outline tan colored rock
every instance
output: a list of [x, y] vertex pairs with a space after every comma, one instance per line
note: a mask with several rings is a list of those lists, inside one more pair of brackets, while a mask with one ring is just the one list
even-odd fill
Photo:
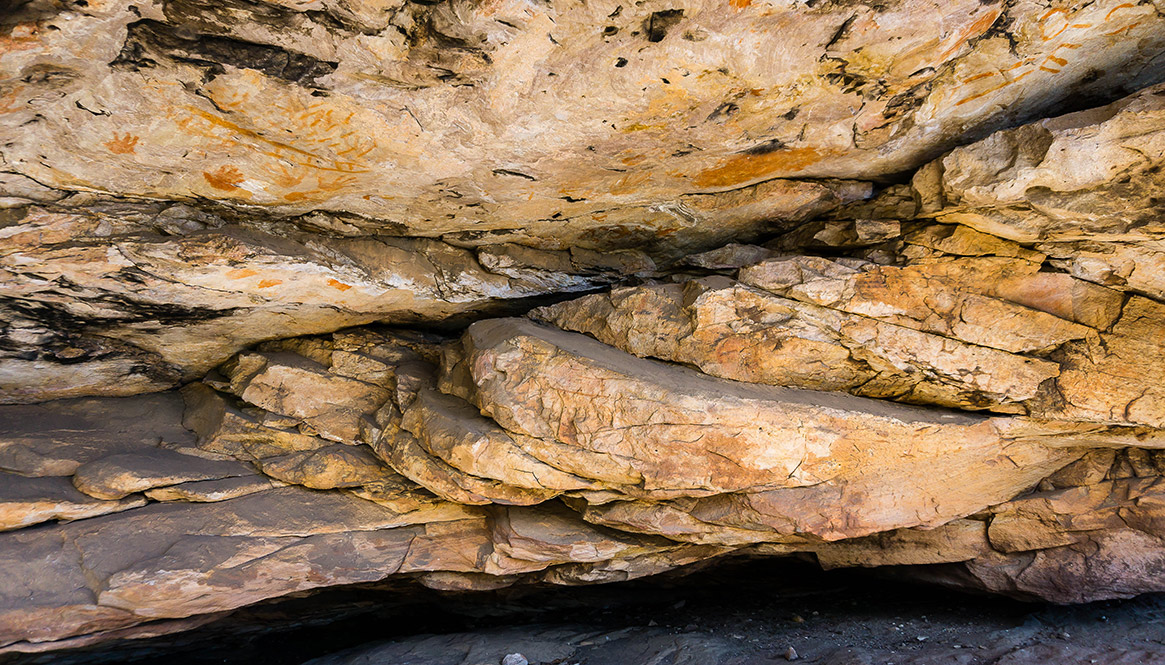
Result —
[[1041, 250], [1054, 257], [1053, 262], [1077, 278], [1113, 288], [1118, 288], [1160, 300], [1165, 296], [1165, 247], [1159, 242], [1124, 243], [1120, 242], [1063, 242], [1040, 245]]
[[519, 435], [512, 435], [479, 413], [476, 409], [461, 399], [422, 389], [403, 416], [402, 427], [415, 435], [427, 452], [466, 474], [499, 481], [522, 489], [567, 491], [593, 488], [594, 482], [563, 471], [527, 453], [524, 449], [536, 449], [540, 444]]
[[1110, 470], [1113, 466], [1117, 454], [1115, 450], [1109, 449], [1103, 449], [1090, 452], [1075, 462], [1065, 467], [1048, 477], [1045, 481], [1055, 489], [1060, 489], [1097, 484], [1108, 476]]
[[[300, 433], [296, 428], [267, 426], [262, 421], [272, 422], [267, 413], [260, 420], [231, 406], [225, 397], [203, 383], [192, 383], [180, 390], [186, 406], [182, 421], [183, 425], [198, 435], [198, 447], [209, 452], [231, 455], [239, 459], [253, 460], [284, 455], [293, 452], [318, 449], [333, 443], [317, 436]], [[297, 419], [290, 419], [292, 427]]]
[[974, 520], [958, 519], [933, 529], [902, 529], [872, 536], [825, 544], [813, 550], [821, 566], [826, 569], [846, 567], [863, 567], [936, 564], [968, 561], [988, 553], [991, 546], [987, 540], [987, 523]]
[[[290, 215], [332, 210], [353, 216], [314, 222], [329, 230], [399, 219], [412, 230], [495, 243], [491, 230], [532, 242], [624, 239], [727, 226], [737, 236], [767, 216], [756, 212], [728, 225], [695, 205], [724, 191], [786, 176], [882, 176], [906, 170], [965, 135], [983, 133], [1080, 97], [1116, 94], [1155, 82], [1163, 45], [1155, 6], [1108, 2], [1052, 12], [1042, 5], [1009, 6], [913, 1], [890, 6], [809, 8], [796, 2], [730, 7], [695, 0], [629, 9], [612, 0], [592, 8], [556, 2], [534, 9], [521, 5], [391, 6], [352, 10], [328, 2], [313, 9], [288, 8], [279, 24], [261, 14], [184, 8], [128, 10], [128, 1], [27, 19], [59, 23], [57, 31], [31, 30], [0, 62], [0, 78], [18, 81], [36, 67], [70, 67], [68, 82], [29, 84], [8, 91], [3, 103], [12, 110], [7, 167], [47, 187], [259, 207]], [[452, 53], [420, 38], [421, 25], [473, 47]], [[203, 44], [207, 36], [250, 44], [245, 56], [217, 54]], [[174, 37], [174, 25], [187, 25], [192, 33]]]
[[[271, 7], [94, 0], [77, 6], [35, 2], [13, 8], [0, 33], [0, 402], [139, 393], [187, 383], [182, 431], [174, 395], [0, 408], [0, 600], [0, 649], [40, 649], [112, 638], [154, 620], [201, 621], [245, 605], [314, 589], [408, 576], [444, 590], [616, 582], [730, 555], [815, 557], [824, 566], [928, 566], [912, 574], [1030, 599], [1079, 602], [1164, 590], [1165, 540], [1165, 228], [1161, 225], [1165, 156], [1165, 5], [1104, 0], [1079, 6], [916, 0], [879, 4], [680, 0], [679, 4], [465, 2], [365, 5], [325, 0]], [[1108, 107], [1020, 124], [1088, 99], [1106, 100], [1142, 88]], [[525, 319], [506, 318], [553, 294], [557, 301]], [[561, 294], [616, 287], [569, 302]]]
[[[687, 537], [713, 536], [718, 525], [770, 531], [769, 539], [809, 533], [832, 541], [906, 526], [935, 526], [1006, 499], [1081, 455], [1048, 447], [1068, 426], [1040, 429], [1035, 422], [1021, 439], [1005, 432], [1009, 422], [917, 409], [847, 396], [721, 381], [685, 369], [632, 357], [591, 339], [512, 318], [471, 325], [464, 340], [479, 407], [506, 429], [539, 440], [557, 440], [588, 451], [623, 457], [644, 477], [639, 489], [619, 489], [630, 496], [658, 498], [705, 497], [676, 505], [706, 525]], [[621, 515], [619, 502], [589, 507], [586, 518], [635, 531], [652, 531], [653, 518]], [[825, 503], [835, 507], [826, 515], [814, 508]], [[667, 533], [685, 540], [682, 530]]]
[[494, 544], [494, 555], [485, 562], [485, 572], [493, 574], [509, 574], [539, 570], [553, 564], [602, 562], [685, 547], [662, 538], [622, 533], [609, 529], [580, 522], [578, 514], [558, 504], [551, 503], [543, 506], [499, 509], [492, 514], [491, 531]]
[[[588, 268], [572, 288], [542, 282], [536, 271], [523, 270], [508, 276], [492, 274], [479, 265], [472, 251], [425, 239], [323, 237], [285, 223], [277, 228], [252, 229], [229, 225], [226, 220], [183, 206], [117, 204], [81, 210], [27, 209], [0, 250], [0, 281], [6, 297], [0, 300], [0, 335], [9, 350], [0, 354], [0, 381], [5, 387], [0, 402], [9, 403], [89, 395], [124, 395], [161, 390], [200, 376], [250, 344], [274, 338], [325, 332], [378, 320], [412, 321], [443, 318], [490, 307], [492, 303], [559, 290], [586, 289], [623, 277], [619, 272], [604, 267]], [[190, 228], [157, 228], [167, 213]], [[62, 281], [73, 285], [67, 294], [60, 291]]]
[[924, 168], [926, 178], [915, 177], [915, 190], [932, 202], [927, 211], [946, 222], [955, 222], [1011, 240], [1035, 244], [1035, 249], [1053, 258], [1052, 263], [1079, 279], [1156, 298], [1165, 295], [1161, 269], [1165, 264], [1165, 247], [1161, 246], [1160, 201], [1165, 182], [1160, 175], [1165, 156], [1164, 103], [1157, 85], [1106, 106], [1033, 123], [1016, 129], [1001, 131], [979, 142], [959, 148]]
[[[556, 491], [544, 489], [528, 489], [464, 472], [431, 453], [414, 434], [403, 428], [403, 417], [398, 404], [408, 410], [423, 392], [428, 392], [438, 381], [433, 367], [423, 363], [412, 363], [397, 367], [397, 390], [394, 396], [395, 403], [389, 403], [375, 414], [376, 429], [370, 445], [377, 456], [399, 474], [445, 500], [468, 505], [483, 505], [497, 502], [503, 505], [530, 505], [540, 503], [553, 497]], [[486, 431], [503, 444], [507, 435], [500, 431], [490, 432], [491, 427], [486, 420]], [[480, 428], [482, 423], [472, 423]]]
[[713, 270], [735, 269], [760, 262], [776, 255], [775, 251], [760, 246], [731, 243], [722, 247], [685, 257], [680, 264]]
[[1042, 492], [998, 506], [988, 531], [993, 546], [1008, 554], [990, 553], [965, 564], [976, 583], [989, 590], [1025, 598], [1039, 598], [1061, 603], [1083, 602], [1097, 592], [1114, 599], [1162, 589], [1158, 570], [1162, 562], [1163, 508], [1161, 477], [1101, 482], [1087, 486]]
[[313, 450], [259, 460], [258, 465], [262, 473], [284, 482], [321, 490], [359, 486], [382, 479], [391, 473], [371, 452], [366, 446], [354, 446], [339, 444]]
[[485, 505], [491, 503], [506, 505], [533, 505], [554, 497], [556, 492], [552, 490], [532, 490], [511, 486], [498, 481], [480, 478], [463, 472], [428, 453], [415, 436], [405, 430], [397, 430], [390, 434], [386, 434], [371, 445], [381, 459], [395, 471], [446, 500], [469, 505]]
[[1102, 331], [1109, 329], [1119, 316], [1125, 299], [1122, 293], [1063, 273], [1043, 271], [1041, 262], [997, 257], [961, 258], [955, 259], [946, 258], [921, 261], [920, 265], [932, 273], [962, 284], [966, 288]]
[[965, 224], [985, 233], [1023, 242], [1053, 242], [1083, 240], [1136, 241], [1160, 239], [1159, 197], [1165, 182], [1159, 171], [1165, 159], [1165, 102], [1159, 93], [1165, 88], [1156, 85], [1104, 107], [1051, 118], [1013, 129], [1000, 131], [977, 143], [956, 149], [941, 158], [942, 195], [945, 205], [938, 218]]
[[687, 565], [716, 558], [733, 552], [735, 548], [706, 545], [696, 545], [686, 544], [659, 552], [653, 552], [600, 562], [565, 564], [552, 568], [541, 575], [541, 579], [551, 584], [568, 585], [601, 584], [625, 581], [663, 572]]
[[[800, 225], [794, 230], [766, 244], [776, 250], [790, 251], [851, 249], [879, 244], [900, 237], [902, 233], [901, 224], [897, 219], [874, 219], [861, 218], [852, 220], [822, 220]], [[851, 214], [855, 206], [847, 206], [846, 212]]]
[[51, 477], [25, 477], [5, 473], [0, 476], [0, 531], [16, 529], [50, 520], [77, 520], [144, 506], [146, 502], [140, 495], [112, 501], [102, 501], [77, 491], [67, 478]]
[[1111, 332], [1066, 347], [1058, 360], [1065, 369], [1056, 380], [1057, 391], [1063, 397], [1063, 417], [1127, 424], [1146, 425], [1156, 428], [1165, 427], [1165, 388], [1160, 379], [1165, 373], [1165, 304], [1137, 296], [1129, 298]]
[[[904, 186], [888, 187], [872, 202], [870, 179], [905, 173], [946, 148], [1061, 108], [1066, 100], [1106, 99], [1159, 82], [1164, 41], [1158, 8], [1109, 0], [1069, 10], [909, 0], [893, 7], [809, 7], [799, 2], [729, 8], [698, 0], [628, 9], [613, 0], [586, 9], [562, 2], [541, 7], [397, 4], [377, 11], [283, 7], [279, 26], [264, 12], [164, 7], [111, 0], [98, 7], [22, 7], [12, 15], [10, 47], [0, 57], [0, 141], [6, 146], [0, 195], [5, 217], [0, 239], [0, 380], [3, 403], [160, 390], [193, 380], [246, 347], [274, 338], [322, 333], [372, 322], [429, 322], [501, 308], [504, 301], [605, 285], [699, 250], [825, 224], [820, 241], [831, 248], [881, 242], [915, 212]], [[1028, 242], [1088, 240], [1035, 234], [1032, 220], [983, 222], [998, 211], [1039, 209], [1060, 227], [1073, 228], [1075, 215], [1135, 209], [1137, 219], [1153, 220], [1159, 101], [1151, 88], [1110, 108], [1035, 125], [954, 151], [928, 172], [928, 213], [990, 231], [993, 223]], [[1161, 295], [1159, 234], [1151, 222], [1110, 248], [1040, 248], [1079, 275], [1148, 295]], [[1096, 131], [1106, 163], [1131, 179], [1099, 193], [1102, 167], [1080, 175], [1069, 167]], [[432, 44], [426, 28], [473, 48], [455, 55]], [[845, 205], [853, 219], [817, 219]], [[205, 44], [246, 44], [228, 55]]]
[[444, 500], [401, 475], [391, 475], [347, 490], [350, 494], [378, 504], [396, 513], [407, 520], [411, 514], [416, 523], [423, 523], [472, 519], [483, 516], [480, 508]]
[[904, 236], [903, 240], [905, 244], [928, 249], [939, 255], [946, 255], [978, 257], [989, 256], [1000, 258], [1012, 258], [1039, 265], [1047, 257], [1036, 250], [1029, 249], [1014, 241], [1002, 238], [961, 225], [937, 224], [928, 224]]
[[477, 250], [477, 258], [482, 267], [492, 273], [520, 279], [524, 277], [537, 279], [548, 292], [581, 290], [594, 283], [588, 275], [598, 272], [612, 272], [623, 275], [646, 274], [654, 271], [656, 265], [647, 255], [637, 250], [625, 250], [603, 253], [576, 248], [568, 250], [542, 250], [515, 244], [485, 245]]
[[[493, 421], [457, 398], [432, 391], [438, 381], [425, 363], [406, 353], [390, 372], [398, 387], [374, 417], [377, 451], [421, 486], [382, 469], [378, 478], [348, 492], [284, 487], [233, 496], [258, 484], [253, 476], [173, 485], [147, 491], [166, 502], [114, 515], [0, 535], [0, 574], [35, 576], [0, 605], [2, 641], [59, 639], [151, 620], [223, 612], [243, 604], [323, 586], [378, 581], [389, 575], [423, 573], [428, 584], [447, 589], [496, 588], [524, 581], [575, 584], [621, 581], [723, 556], [751, 544], [753, 554], [814, 553], [825, 566], [960, 563], [993, 585], [1015, 577], [1010, 557], [989, 548], [1019, 541], [1010, 533], [1036, 534], [1040, 531], [1008, 517], [1039, 515], [1039, 504], [1008, 500], [1083, 454], [1080, 445], [1114, 445], [1134, 434], [1107, 435], [1103, 426], [946, 414], [840, 395], [739, 384], [623, 354], [594, 340], [512, 318], [471, 326], [454, 358], [466, 373], [461, 387], [495, 417]], [[1093, 540], [1123, 538], [1105, 502], [1055, 500], [1056, 528]], [[806, 447], [796, 464], [817, 479], [745, 465], [758, 453], [779, 455], [791, 445]], [[634, 440], [619, 440], [608, 425], [632, 419], [637, 398], [656, 405], [646, 422], [673, 429], [633, 426]], [[583, 479], [582, 486], [525, 489], [510, 483], [560, 467], [560, 478]], [[587, 480], [588, 459], [609, 458], [606, 472], [627, 464], [640, 478]], [[664, 467], [679, 446], [679, 427], [707, 436], [688, 450], [684, 467]], [[64, 542], [78, 558], [57, 560], [58, 573], [35, 577], [37, 562]], [[1158, 474], [1154, 453], [1121, 452], [1133, 473]], [[331, 455], [358, 452], [364, 448], [340, 444], [295, 455], [327, 457], [319, 473], [336, 472]], [[283, 463], [298, 474], [312, 464], [292, 457], [261, 459], [266, 473]], [[519, 430], [537, 424], [568, 423], [574, 428], [536, 437]], [[1021, 593], [1059, 598], [1044, 578], [1032, 579]], [[739, 459], [722, 472], [696, 453]], [[1151, 498], [1156, 476], [1139, 480], [1138, 503]], [[1054, 556], [1040, 574], [1048, 577], [1064, 560], [1053, 548], [1036, 554]], [[1143, 508], [1137, 528], [1156, 530], [1153, 511]], [[256, 421], [282, 424], [287, 418], [255, 412]], [[991, 522], [959, 519], [989, 509]], [[1095, 598], [1108, 593], [1092, 576], [1089, 583]], [[757, 484], [730, 487], [738, 475]], [[539, 401], [520, 398], [523, 390], [537, 391]], [[326, 348], [305, 340], [301, 352]], [[718, 487], [712, 495], [692, 478]], [[52, 628], [24, 628], [50, 619]], [[508, 504], [481, 509], [464, 503]], [[755, 483], [766, 476], [778, 489]], [[243, 364], [260, 373], [266, 363]], [[1064, 470], [1060, 482], [1081, 474]], [[572, 509], [550, 499], [559, 494]]]
[[332, 373], [377, 385], [388, 385], [395, 377], [395, 368], [406, 362], [419, 360], [421, 356], [418, 350], [424, 351], [433, 344], [423, 339], [407, 339], [400, 335], [391, 335], [366, 329], [357, 329], [333, 333], [327, 365]]
[[[224, 608], [237, 607], [276, 595], [323, 586], [375, 581], [390, 574], [445, 569], [456, 571], [472, 569], [480, 550], [486, 547], [482, 522], [469, 520], [400, 528], [320, 534], [304, 537], [252, 539], [214, 539], [211, 549], [200, 543], [201, 538], [186, 538], [156, 558], [140, 562], [109, 577], [109, 588], [99, 595], [100, 602], [111, 606], [132, 607], [140, 617], [179, 617]], [[242, 571], [235, 579], [221, 580], [204, 574], [207, 565], [219, 566], [230, 560]], [[160, 585], [157, 570], [171, 571]]]
[[750, 382], [832, 391], [925, 404], [1024, 413], [1024, 402], [1035, 397], [1043, 382], [1060, 374], [1058, 366], [1045, 360], [1024, 357], [864, 317], [780, 297], [724, 278], [706, 278], [678, 284], [665, 284], [614, 290], [609, 294], [593, 295], [533, 311], [532, 316], [563, 328], [586, 333], [636, 355], [692, 365], [713, 376]]
[[359, 434], [359, 419], [374, 412], [388, 399], [388, 391], [383, 387], [330, 373], [327, 368], [297, 354], [287, 353], [247, 354], [226, 368], [234, 391], [246, 402], [275, 413], [300, 420], [323, 438], [338, 442], [355, 443]]
[[416, 579], [425, 587], [441, 591], [490, 591], [505, 588], [523, 580], [524, 576], [520, 575], [506, 576], [500, 576], [477, 573], [439, 571], [437, 572], [420, 574]]
[[786, 554], [808, 548], [815, 539], [795, 534], [786, 529], [786, 533], [778, 533], [764, 523], [726, 524], [716, 523], [715, 518], [706, 520], [694, 515], [691, 511], [697, 504], [697, 499], [680, 499], [669, 501], [623, 500], [621, 497], [608, 495], [587, 503], [579, 503], [577, 508], [587, 522], [636, 533], [659, 534], [676, 541], [714, 546], [735, 546], [761, 544]]
[[156, 501], [210, 502], [227, 500], [283, 486], [283, 482], [262, 476], [255, 475], [221, 479], [184, 482], [175, 485], [150, 489], [144, 492], [147, 497]]
[[150, 451], [116, 454], [83, 464], [78, 468], [73, 477], [73, 485], [86, 494], [99, 499], [116, 500], [137, 492], [157, 487], [173, 485], [189, 481], [210, 480], [252, 475], [253, 471], [250, 466], [231, 460], [217, 461], [183, 454], [163, 449], [155, 449]]
[[776, 259], [742, 270], [739, 279], [743, 282], [793, 299], [847, 312], [974, 344], [1016, 353], [1047, 352], [1069, 341], [1088, 337], [1090, 328], [1009, 301], [979, 293], [971, 284], [944, 275], [942, 269], [923, 264], [902, 267], [869, 265], [859, 270], [836, 264], [825, 266], [819, 258]]

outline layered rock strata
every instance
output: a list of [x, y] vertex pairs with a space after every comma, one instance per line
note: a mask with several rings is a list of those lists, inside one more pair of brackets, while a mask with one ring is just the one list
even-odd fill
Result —
[[[641, 255], [611, 259], [611, 250], [640, 250], [666, 261], [718, 245], [787, 230], [871, 193], [870, 181], [912, 171], [942, 151], [1023, 121], [1111, 99], [1165, 80], [1165, 6], [1112, 0], [1078, 6], [913, 0], [869, 5], [738, 0], [592, 4], [464, 1], [436, 3], [237, 2], [226, 8], [178, 0], [60, 3], [32, 0], [0, 19], [0, 153], [2, 370], [6, 402], [163, 390], [190, 381], [252, 343], [387, 320], [399, 323], [441, 320], [518, 297], [591, 288], [651, 268]], [[1070, 230], [1073, 209], [1097, 217], [1093, 230], [1115, 240], [1121, 226], [1099, 219], [1125, 214], [1106, 193], [1151, 190], [1151, 175], [1121, 183], [1116, 172], [1153, 158], [1152, 138], [1127, 142], [1114, 122], [1102, 162], [1112, 169], [1070, 175], [1074, 186], [1093, 192], [1064, 209], [1063, 164], [1092, 149], [1090, 139], [1051, 141], [1072, 127], [1047, 123], [995, 136], [989, 149], [1023, 153], [998, 167], [962, 147], [916, 177], [925, 212], [1028, 243], [1037, 227], [999, 210], [1032, 206], [1060, 221], [1057, 259], [1095, 280], [1159, 284], [1157, 255], [1136, 242], [1083, 246]], [[1135, 218], [1151, 219], [1153, 206], [1143, 201]]]
[[[2, 225], [0, 251], [0, 580], [0, 650], [43, 650], [182, 628], [257, 601], [318, 588], [408, 576], [445, 591], [618, 581], [726, 556], [802, 556], [828, 566], [903, 566], [926, 579], [1026, 598], [1075, 603], [1165, 590], [1165, 281], [1165, 113], [1163, 8], [1148, 2], [1049, 8], [1025, 3], [853, 6], [842, 3], [617, 6], [508, 3], [250, 5], [129, 4], [115, 0], [62, 10], [30, 2], [16, 13], [0, 55]], [[1112, 104], [1014, 127], [1068, 99], [1106, 98], [1141, 89]]]

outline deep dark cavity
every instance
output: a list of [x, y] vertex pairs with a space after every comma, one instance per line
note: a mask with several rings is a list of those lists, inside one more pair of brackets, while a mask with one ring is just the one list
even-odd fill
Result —
[[159, 58], [168, 58], [206, 68], [211, 75], [218, 75], [225, 72], [224, 65], [257, 70], [269, 76], [307, 87], [318, 87], [320, 79], [334, 72], [339, 63], [326, 62], [305, 54], [297, 53], [282, 48], [211, 35], [186, 33], [167, 23], [146, 19], [130, 24], [127, 28], [127, 38], [122, 50], [110, 66], [136, 69], [156, 66]]
[[649, 42], [657, 43], [662, 41], [667, 35], [669, 30], [681, 21], [684, 15], [684, 10], [680, 9], [672, 9], [654, 12], [643, 22], [643, 32]]
[[[795, 560], [730, 559], [623, 583], [580, 587], [526, 586], [487, 592], [437, 592], [408, 581], [333, 588], [246, 607], [204, 626], [184, 633], [54, 653], [0, 656], [3, 665], [142, 665], [149, 663], [184, 665], [236, 662], [294, 665], [346, 649], [405, 640], [418, 635], [439, 635], [438, 649], [413, 653], [411, 663], [462, 662], [472, 640], [496, 643], [504, 656], [513, 640], [556, 630], [626, 631], [628, 645], [660, 638], [678, 649], [664, 662], [688, 663], [684, 649], [705, 644], [727, 645], [732, 652], [722, 665], [769, 665], [782, 662], [789, 646], [796, 649], [800, 661], [820, 665], [955, 662], [984, 665], [1037, 645], [1063, 645], [1081, 651], [1119, 641], [1124, 648], [1157, 652], [1165, 631], [1165, 595], [1071, 607], [1028, 604], [997, 597], [973, 596], [852, 570], [823, 572], [814, 564]], [[643, 665], [643, 655], [597, 650], [585, 665]]]

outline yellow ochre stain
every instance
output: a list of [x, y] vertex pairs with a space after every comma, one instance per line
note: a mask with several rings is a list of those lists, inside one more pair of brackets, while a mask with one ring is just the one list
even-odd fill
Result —
[[695, 183], [702, 187], [721, 187], [741, 184], [777, 173], [784, 175], [794, 173], [819, 161], [825, 156], [819, 149], [811, 147], [803, 147], [758, 154], [743, 154], [725, 160], [717, 167], [703, 171], [695, 177]]

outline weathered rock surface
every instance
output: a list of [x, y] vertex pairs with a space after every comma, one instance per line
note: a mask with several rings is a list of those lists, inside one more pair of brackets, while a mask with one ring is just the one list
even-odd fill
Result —
[[[651, 266], [642, 256], [611, 262], [608, 250], [640, 250], [669, 258], [796, 225], [870, 194], [868, 179], [908, 172], [946, 148], [1083, 100], [1109, 100], [1165, 79], [1165, 20], [1160, 3], [1099, 2], [1084, 7], [909, 1], [867, 7], [791, 2], [673, 2], [632, 7], [610, 0], [601, 6], [501, 4], [267, 5], [245, 1], [231, 11], [172, 1], [142, 4], [119, 0], [69, 8], [35, 0], [6, 18], [0, 64], [0, 201], [4, 208], [0, 271], [4, 350], [0, 371], [6, 402], [157, 391], [197, 377], [251, 343], [379, 321], [438, 320], [523, 296], [584, 289]], [[975, 150], [958, 149], [920, 180], [927, 210], [951, 201], [942, 218], [984, 220], [1038, 189], [1031, 203], [1062, 225], [1077, 210], [1111, 217], [1129, 209], [1109, 195], [1140, 191], [1137, 219], [1153, 218], [1153, 99], [1143, 96], [1111, 109], [998, 134]], [[1064, 249], [1059, 257], [1095, 279], [1154, 290], [1160, 249], [1122, 241], [1111, 246]], [[1104, 167], [1069, 177], [1077, 202], [1057, 180], [1083, 150], [1093, 150], [1092, 126], [1100, 126]], [[1013, 221], [1011, 236], [1035, 240], [1032, 221]], [[876, 224], [853, 237], [871, 243], [887, 232]], [[1012, 222], [960, 222], [990, 230]], [[1123, 234], [1098, 216], [1094, 228]], [[1133, 122], [1142, 138], [1123, 140]]]
[[147, 497], [159, 501], [174, 501], [207, 502], [226, 500], [282, 486], [286, 483], [260, 475], [250, 475], [214, 480], [190, 481], [168, 486], [150, 489], [143, 492]]
[[1052, 362], [968, 343], [950, 337], [776, 295], [721, 276], [684, 282], [625, 288], [537, 310], [534, 316], [564, 328], [587, 333], [637, 355], [693, 365], [707, 374], [742, 381], [829, 391], [846, 391], [857, 395], [971, 409], [1023, 412], [1022, 404], [1036, 396], [1043, 382], [1059, 375], [1059, 368]]
[[334, 445], [316, 450], [290, 454], [285, 456], [263, 459], [258, 466], [264, 474], [281, 481], [316, 489], [331, 489], [341, 487], [358, 487], [380, 479], [391, 474], [365, 447]]
[[80, 466], [73, 475], [73, 484], [81, 491], [96, 498], [111, 500], [120, 499], [134, 492], [192, 481], [211, 480], [243, 476], [249, 474], [250, 468], [240, 462], [211, 460], [161, 449], [156, 449], [148, 452], [115, 454]]
[[[354, 213], [353, 227], [394, 221], [428, 235], [505, 230], [519, 238], [575, 244], [591, 230], [629, 222], [650, 233], [726, 226], [700, 208], [732, 210], [736, 194], [714, 194], [779, 176], [877, 176], [906, 170], [963, 135], [986, 132], [1079, 96], [1131, 91], [1158, 80], [1164, 43], [1159, 5], [1110, 2], [1049, 10], [1044, 5], [906, 2], [877, 6], [680, 2], [630, 8], [613, 1], [585, 8], [571, 3], [474, 5], [285, 6], [271, 13], [248, 3], [231, 12], [177, 3], [135, 6], [118, 1], [64, 12], [24, 9], [0, 65], [11, 85], [3, 101], [12, 116], [4, 160], [26, 197], [47, 197], [46, 188], [182, 200], [205, 199], [290, 213]], [[729, 223], [735, 236], [772, 211], [761, 200], [758, 209]], [[570, 219], [569, 236], [558, 233], [552, 218]]]
[[[100, 203], [80, 208], [17, 208], [9, 213], [0, 250], [0, 318], [5, 322], [0, 369], [4, 403], [99, 394], [132, 394], [164, 389], [201, 375], [246, 346], [268, 339], [323, 332], [379, 320], [440, 320], [524, 297], [590, 288], [620, 278], [620, 271], [652, 270], [649, 258], [628, 251], [640, 264], [595, 267], [585, 256], [566, 261], [570, 272], [555, 281], [523, 267], [495, 273], [481, 266], [473, 252], [433, 240], [406, 238], [334, 238], [306, 232], [288, 223], [279, 228], [241, 228], [223, 219], [183, 206]], [[496, 245], [493, 255], [504, 257], [517, 250]]]
[[0, 406], [0, 469], [25, 476], [71, 476], [82, 464], [115, 454], [148, 451], [163, 443], [179, 446], [192, 445], [195, 437], [182, 426], [183, 402], [175, 394], [163, 393], [116, 400], [96, 398], [55, 401], [37, 405]]
[[[0, 21], [0, 410], [0, 650], [38, 650], [187, 625], [267, 598], [402, 575], [450, 592], [531, 583], [574, 585], [626, 580], [720, 557], [801, 555], [827, 567], [895, 566], [924, 580], [1068, 604], [1165, 590], [1165, 291], [1165, 5], [1103, 1], [1072, 8], [1025, 2], [772, 3], [763, 0], [632, 5], [512, 2], [203, 4], [112, 0], [64, 6], [33, 0]], [[1055, 118], [1051, 111], [1109, 103]]]
[[143, 506], [146, 502], [140, 497], [124, 499], [125, 495], [108, 498], [125, 500], [97, 500], [92, 496], [79, 492], [68, 479], [56, 477], [27, 477], [4, 473], [0, 487], [0, 530], [11, 530], [54, 519], [69, 520], [86, 518]]

